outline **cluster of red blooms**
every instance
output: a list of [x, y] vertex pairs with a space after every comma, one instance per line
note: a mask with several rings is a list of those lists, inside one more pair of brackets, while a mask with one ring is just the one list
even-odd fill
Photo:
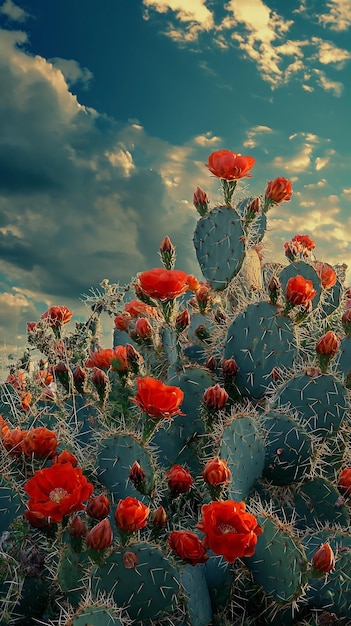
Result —
[[58, 444], [55, 432], [43, 427], [32, 428], [28, 430], [23, 430], [18, 427], [12, 429], [0, 415], [0, 438], [5, 448], [10, 454], [18, 456], [23, 453], [26, 457], [43, 458], [50, 458], [55, 455]]

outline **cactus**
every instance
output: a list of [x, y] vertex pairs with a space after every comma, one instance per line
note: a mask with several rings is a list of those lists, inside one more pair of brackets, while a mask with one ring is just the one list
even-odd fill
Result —
[[[350, 487], [348, 483], [350, 412], [350, 329], [349, 296], [340, 272], [325, 264], [326, 278], [310, 252], [314, 246], [308, 236], [297, 236], [285, 245], [289, 265], [260, 261], [270, 208], [291, 197], [291, 183], [283, 178], [269, 182], [264, 195], [233, 201], [237, 179], [246, 174], [253, 159], [225, 151], [224, 174], [230, 160], [235, 160], [234, 176], [222, 180], [224, 202], [211, 210], [205, 192], [197, 190], [195, 203], [201, 216], [195, 228], [194, 243], [201, 271], [208, 285], [175, 268], [176, 254], [172, 242], [166, 237], [159, 249], [163, 267], [140, 274], [128, 289], [102, 281], [103, 292], [88, 298], [90, 316], [71, 333], [67, 330], [72, 314], [66, 307], [50, 307], [30, 333], [29, 344], [44, 356], [39, 363], [25, 359], [12, 368], [0, 395], [0, 625], [54, 623], [59, 626], [148, 624], [198, 626], [301, 624], [332, 606], [340, 620], [350, 620]], [[100, 347], [100, 313], [116, 316], [112, 349]], [[328, 560], [326, 576], [312, 565], [317, 549], [327, 541], [335, 555]], [[134, 289], [137, 302], [123, 302], [126, 292]], [[212, 173], [222, 150], [208, 162]], [[345, 333], [337, 350], [342, 326]], [[148, 332], [138, 335], [138, 325]]]

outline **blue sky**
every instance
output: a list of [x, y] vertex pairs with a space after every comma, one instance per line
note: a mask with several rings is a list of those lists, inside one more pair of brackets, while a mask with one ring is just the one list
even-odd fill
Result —
[[264, 258], [283, 261], [283, 243], [296, 234], [310, 234], [317, 242], [316, 256], [321, 260], [351, 265], [350, 103], [351, 99], [350, 0], [228, 0], [98, 0], [54, 0], [45, 3], [34, 0], [0, 0], [0, 356], [15, 350], [25, 342], [25, 321], [34, 320], [51, 304], [67, 304], [79, 317], [85, 311], [79, 297], [107, 277], [112, 282], [127, 283], [137, 272], [159, 265], [157, 249], [167, 233], [178, 248], [178, 268], [198, 274], [191, 238], [197, 215], [192, 205], [192, 192], [198, 184], [207, 191], [213, 204], [220, 201], [219, 185], [204, 166], [210, 152], [224, 148], [256, 157], [252, 180], [244, 179], [240, 193], [260, 194], [270, 179], [283, 175], [293, 181], [293, 200], [271, 211]]

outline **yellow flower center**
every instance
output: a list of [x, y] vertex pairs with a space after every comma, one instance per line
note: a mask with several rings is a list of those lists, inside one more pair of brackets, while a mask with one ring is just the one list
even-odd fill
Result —
[[49, 499], [55, 502], [59, 503], [62, 499], [68, 495], [68, 492], [64, 489], [59, 487], [52, 490], [49, 495]]

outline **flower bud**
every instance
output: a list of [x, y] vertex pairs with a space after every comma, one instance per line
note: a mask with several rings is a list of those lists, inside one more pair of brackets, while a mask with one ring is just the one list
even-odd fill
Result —
[[150, 339], [152, 336], [153, 332], [153, 328], [150, 322], [147, 318], [141, 317], [139, 317], [136, 322], [134, 330], [137, 337], [138, 338], [143, 340]]
[[279, 293], [281, 288], [281, 284], [277, 276], [273, 275], [270, 280], [268, 286], [268, 290], [270, 298], [270, 300], [272, 304], [276, 304], [278, 299]]
[[193, 203], [200, 216], [204, 216], [208, 211], [209, 199], [205, 191], [203, 191], [198, 185], [193, 195]]
[[205, 364], [205, 367], [210, 370], [213, 371], [217, 369], [217, 362], [214, 356], [210, 356], [207, 360]]
[[98, 520], [101, 520], [108, 516], [110, 511], [110, 502], [108, 498], [104, 494], [100, 494], [100, 495], [90, 499], [87, 504], [86, 509], [86, 513], [91, 517]]
[[180, 332], [186, 329], [190, 324], [190, 315], [188, 310], [184, 309], [182, 312], [177, 315], [175, 322], [176, 326], [176, 329]]
[[166, 477], [169, 488], [174, 495], [178, 495], [189, 491], [193, 483], [193, 479], [189, 471], [184, 467], [180, 465], [176, 464], [166, 473]]
[[161, 258], [163, 264], [166, 269], [173, 269], [175, 264], [176, 258], [176, 250], [169, 237], [166, 235], [161, 243], [159, 251]]
[[348, 336], [351, 336], [351, 308], [347, 308], [344, 312], [341, 319], [345, 334]]
[[158, 527], [162, 527], [166, 526], [168, 517], [166, 512], [163, 506], [159, 506], [156, 510], [156, 511], [152, 512], [150, 516], [150, 520], [153, 525]]
[[347, 467], [342, 470], [339, 475], [338, 480], [338, 487], [340, 491], [342, 491], [344, 495], [349, 496], [351, 495], [351, 467]]
[[326, 542], [315, 552], [312, 558], [312, 567], [319, 572], [323, 573], [327, 573], [331, 571], [335, 568], [335, 557], [332, 549], [329, 543]]
[[340, 343], [339, 340], [333, 331], [329, 331], [320, 338], [316, 345], [316, 350], [317, 354], [321, 355], [334, 356], [338, 351]]
[[113, 541], [113, 533], [111, 525], [109, 520], [106, 518], [101, 521], [89, 531], [86, 537], [85, 542], [88, 547], [94, 550], [103, 550], [111, 546]]
[[223, 360], [222, 365], [222, 370], [224, 378], [226, 382], [230, 382], [234, 381], [237, 374], [239, 370], [239, 368], [235, 360], [231, 358], [232, 359], [227, 359]]
[[196, 292], [196, 300], [198, 304], [201, 313], [203, 314], [206, 312], [213, 300], [210, 287], [206, 284], [202, 284], [198, 290]]
[[53, 373], [55, 377], [62, 385], [68, 392], [70, 388], [70, 382], [69, 369], [67, 365], [62, 361], [55, 365], [52, 369]]
[[223, 409], [228, 399], [228, 394], [224, 388], [219, 386], [221, 385], [217, 384], [211, 387], [210, 387], [204, 392], [203, 397], [203, 401], [206, 406], [210, 409], [214, 410], [218, 410]]
[[146, 473], [145, 471], [140, 465], [137, 461], [135, 461], [132, 466], [129, 473], [129, 478], [136, 488], [137, 490], [141, 486], [144, 481], [146, 477]]
[[92, 373], [91, 380], [95, 387], [98, 393], [101, 403], [105, 400], [109, 387], [109, 379], [107, 374], [101, 369], [95, 366]]
[[72, 374], [73, 378], [74, 384], [78, 393], [83, 394], [85, 393], [85, 383], [88, 377], [86, 370], [85, 370], [79, 365], [77, 365], [73, 370]]
[[85, 524], [79, 515], [75, 515], [71, 521], [70, 522], [68, 528], [68, 530], [71, 536], [77, 538], [81, 537], [85, 537], [87, 533], [87, 528]]
[[216, 486], [224, 484], [228, 482], [230, 478], [231, 474], [230, 470], [225, 460], [219, 459], [218, 457], [208, 460], [202, 473], [203, 478], [206, 483], [212, 486]]
[[126, 331], [128, 330], [128, 326], [131, 319], [131, 316], [126, 314], [121, 314], [114, 317], [114, 327], [118, 330], [122, 331]]

